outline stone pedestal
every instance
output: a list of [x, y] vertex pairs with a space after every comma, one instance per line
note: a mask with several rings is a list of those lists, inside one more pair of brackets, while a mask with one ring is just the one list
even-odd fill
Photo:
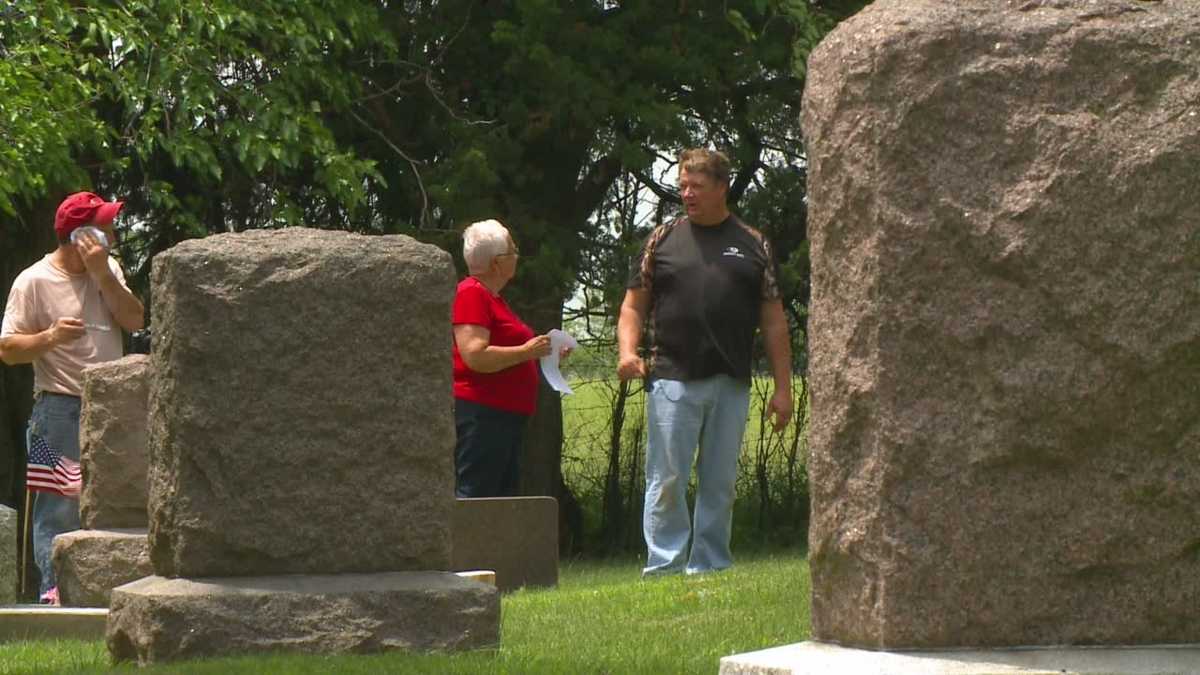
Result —
[[1131, 647], [1050, 647], [1013, 649], [916, 651], [896, 652], [864, 650], [816, 642], [803, 643], [721, 658], [719, 675], [822, 675], [838, 673], [901, 673], [905, 675], [1060, 675], [1064, 673], [1079, 675], [1181, 675], [1197, 672], [1200, 665], [1200, 646], [1186, 645]]
[[869, 648], [1186, 643], [1200, 642], [1200, 310], [1200, 202], [1195, 199], [1196, 168], [1200, 163], [1200, 48], [1200, 13], [1191, 1], [1076, 0], [956, 3], [939, 0], [880, 0], [831, 33], [811, 55], [804, 104], [813, 285], [810, 328], [812, 423], [810, 432], [812, 627], [816, 639]]
[[74, 607], [109, 607], [110, 593], [113, 588], [154, 574], [148, 551], [146, 531], [132, 529], [110, 530], [91, 529], [71, 531], [54, 538], [52, 559], [62, 605]]
[[80, 640], [91, 641], [104, 639], [108, 613], [108, 609], [96, 608], [54, 607], [46, 605], [0, 605], [0, 643], [39, 640]]
[[395, 650], [458, 650], [499, 646], [499, 595], [493, 587], [448, 573], [426, 572], [180, 579], [148, 577], [114, 589], [107, 632], [108, 648], [116, 660], [135, 660], [142, 665], [174, 660], [282, 650], [315, 653], [359, 653]]
[[495, 571], [496, 586], [502, 591], [514, 590], [523, 586], [540, 587], [556, 586], [558, 577], [558, 536], [557, 501], [550, 497], [514, 497], [510, 498], [489, 498], [457, 499], [452, 526], [452, 567], [456, 570], [486, 569]]

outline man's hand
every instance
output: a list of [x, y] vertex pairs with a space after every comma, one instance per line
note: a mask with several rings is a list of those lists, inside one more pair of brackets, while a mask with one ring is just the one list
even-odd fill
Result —
[[632, 354], [624, 354], [619, 357], [617, 372], [620, 380], [625, 381], [637, 378], [644, 378], [646, 375], [645, 361], [634, 353]]
[[769, 421], [773, 418], [772, 426], [776, 432], [782, 431], [790, 421], [793, 413], [793, 408], [790, 391], [781, 390], [777, 388], [768, 403], [767, 409], [765, 413]]
[[108, 250], [90, 233], [82, 232], [78, 238], [75, 245], [89, 275], [97, 282], [102, 282], [112, 275], [108, 260], [109, 256]]
[[56, 347], [62, 344], [72, 342], [84, 336], [86, 332], [86, 328], [82, 320], [72, 317], [60, 317], [51, 326], [47, 331], [49, 334], [48, 339], [52, 347]]

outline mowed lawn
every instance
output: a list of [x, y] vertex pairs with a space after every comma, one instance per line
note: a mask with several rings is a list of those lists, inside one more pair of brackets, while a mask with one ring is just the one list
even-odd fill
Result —
[[[358, 656], [308, 656], [290, 655], [226, 658], [183, 663], [137, 670], [152, 673], [506, 673], [716, 673], [722, 656], [803, 641], [809, 634], [809, 580], [807, 564], [801, 552], [745, 556], [730, 571], [695, 577], [678, 576], [641, 581], [639, 560], [564, 563], [558, 589], [514, 592], [502, 599], [502, 643], [498, 650], [460, 654], [389, 654]], [[111, 667], [103, 642], [41, 642], [0, 644], [0, 673], [108, 672], [133, 666]]]
[[[614, 401], [619, 384], [615, 378], [583, 379], [573, 377], [571, 384], [574, 394], [563, 397], [563, 471], [565, 480], [573, 490], [586, 492], [586, 488], [601, 480], [607, 469]], [[773, 390], [773, 383], [769, 377], [759, 376], [753, 380], [747, 426], [743, 441], [743, 448], [753, 447], [764, 434], [770, 436], [771, 432], [762, 421], [762, 411]], [[632, 384], [626, 404], [623, 431], [624, 454], [628, 457], [630, 446], [644, 443], [644, 395], [641, 382]], [[802, 404], [804, 381], [798, 377], [793, 380], [793, 396], [798, 406]], [[804, 430], [794, 424], [785, 433], [788, 437]]]

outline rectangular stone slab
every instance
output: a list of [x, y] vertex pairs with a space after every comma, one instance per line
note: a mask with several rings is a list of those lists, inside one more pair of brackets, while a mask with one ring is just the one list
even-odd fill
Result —
[[53, 607], [46, 605], [15, 605], [11, 606], [0, 606], [0, 642], [43, 640], [104, 640], [108, 613], [107, 608], [79, 608]]
[[127, 529], [97, 530], [90, 529], [72, 531], [54, 537], [52, 559], [61, 605], [71, 607], [109, 607], [111, 589], [154, 574], [148, 551], [146, 530]]
[[903, 652], [857, 649], [811, 641], [725, 657], [720, 660], [719, 675], [794, 675], [824, 673], [902, 673], [906, 675], [1059, 675], [1066, 672], [1075, 675], [1175, 675], [1195, 672], [1200, 661], [1200, 646], [1192, 645], [1145, 647], [1046, 647], [1015, 649], [914, 651]]
[[400, 651], [453, 651], [499, 646], [500, 599], [495, 587], [442, 572], [398, 572], [394, 573], [182, 579], [146, 578], [114, 589], [107, 627], [107, 646], [115, 661], [135, 660], [142, 665], [178, 660], [249, 653], [287, 651], [319, 654]]
[[455, 282], [449, 253], [404, 236], [372, 237], [299, 228], [220, 235], [184, 242], [156, 257], [153, 271], [154, 337], [151, 415], [150, 546], [155, 572], [165, 576], [207, 576], [449, 569], [454, 440], [449, 317]]
[[508, 498], [485, 498], [457, 499], [453, 522], [452, 568], [456, 570], [485, 569], [495, 571], [496, 586], [502, 591], [514, 590], [523, 586], [550, 587], [558, 583], [558, 513], [556, 500], [551, 497], [512, 497]]

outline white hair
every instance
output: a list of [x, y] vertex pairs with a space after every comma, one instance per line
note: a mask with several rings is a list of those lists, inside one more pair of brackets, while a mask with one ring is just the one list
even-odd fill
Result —
[[486, 270], [493, 258], [507, 252], [509, 244], [509, 232], [501, 223], [493, 219], [476, 222], [467, 227], [463, 233], [463, 255], [470, 272], [481, 272]]

